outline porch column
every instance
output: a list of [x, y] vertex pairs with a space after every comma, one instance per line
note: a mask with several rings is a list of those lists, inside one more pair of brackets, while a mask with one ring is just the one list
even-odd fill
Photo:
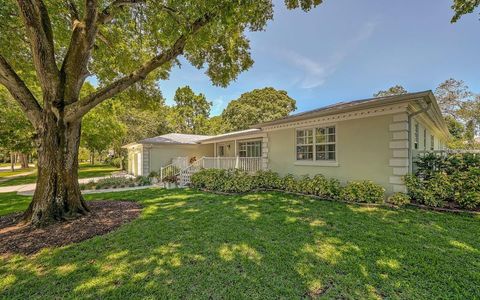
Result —
[[234, 140], [234, 155], [236, 159], [235, 162], [235, 168], [238, 169], [239, 165], [239, 160], [237, 152], [237, 140]]
[[268, 168], [268, 137], [266, 136], [265, 135], [262, 139], [262, 145], [261, 143], [262, 150], [261, 148], [262, 154], [262, 170], [267, 170]]

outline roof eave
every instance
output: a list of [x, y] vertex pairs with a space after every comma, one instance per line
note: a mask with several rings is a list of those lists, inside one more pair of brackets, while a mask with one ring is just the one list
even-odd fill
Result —
[[[250, 128], [263, 128], [269, 126], [292, 122], [302, 120], [329, 115], [345, 112], [347, 112], [370, 108], [377, 107], [394, 104], [408, 101], [412, 101], [419, 98], [423, 98], [434, 94], [429, 90], [416, 93], [412, 93], [408, 94], [389, 97], [384, 99], [384, 101], [369, 102], [356, 105], [352, 107], [336, 108], [329, 109], [322, 111], [309, 113], [307, 112], [303, 115], [297, 117], [293, 116], [281, 119], [254, 125]], [[375, 98], [370, 98], [373, 100]]]

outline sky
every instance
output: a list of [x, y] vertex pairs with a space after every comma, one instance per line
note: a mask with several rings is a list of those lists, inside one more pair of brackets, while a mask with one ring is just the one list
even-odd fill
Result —
[[188, 85], [197, 93], [204, 93], [213, 104], [212, 115], [219, 115], [230, 101], [236, 99], [243, 93], [268, 86], [287, 91], [289, 95], [297, 101], [297, 113], [337, 102], [371, 97], [376, 92], [397, 84], [403, 85], [410, 92], [433, 90], [443, 81], [451, 77], [465, 81], [472, 91], [480, 92], [480, 18], [478, 8], [475, 13], [463, 16], [456, 24], [449, 23], [453, 13], [450, 7], [453, 0], [325, 0], [323, 4], [307, 13], [299, 10], [287, 10], [281, 1], [275, 1], [274, 20], [269, 23], [265, 31], [246, 33], [251, 42], [251, 54], [255, 62], [253, 66], [225, 88], [213, 86], [203, 70], [197, 70], [184, 61], [182, 67], [173, 70], [168, 80], [159, 82], [159, 86], [168, 104], [172, 104], [173, 95], [178, 87]]

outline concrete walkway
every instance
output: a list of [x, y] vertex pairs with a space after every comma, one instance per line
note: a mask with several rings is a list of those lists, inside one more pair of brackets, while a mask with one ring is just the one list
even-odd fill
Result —
[[[149, 185], [147, 186], [128, 187], [122, 188], [108, 189], [88, 190], [82, 190], [82, 194], [95, 194], [100, 193], [117, 192], [130, 191], [135, 190], [139, 190], [151, 188], [160, 188], [163, 186], [157, 185]], [[28, 190], [26, 191], [18, 191], [17, 193], [18, 195], [27, 196], [33, 196], [34, 190]]]
[[[30, 183], [32, 184], [28, 184], [12, 186], [0, 187], [0, 193], [17, 192], [17, 194], [24, 195], [33, 195], [33, 191], [34, 192], [36, 187], [36, 183]], [[89, 178], [79, 179], [79, 184], [86, 183], [93, 181], [95, 182], [101, 179], [112, 177], [113, 176], [102, 176], [104, 177], [99, 177]], [[117, 175], [113, 177], [131, 176], [129, 175]]]
[[0, 179], [0, 183], [5, 182], [18, 177], [21, 177], [30, 175], [36, 172], [36, 170], [32, 170], [32, 171], [20, 173], [8, 176], [6, 176]]

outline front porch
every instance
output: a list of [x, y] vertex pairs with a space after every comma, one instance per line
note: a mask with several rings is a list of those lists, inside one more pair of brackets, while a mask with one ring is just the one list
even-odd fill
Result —
[[202, 142], [202, 144], [213, 146], [213, 157], [206, 156], [198, 157], [190, 157], [176, 158], [172, 159], [172, 164], [161, 169], [160, 174], [162, 181], [165, 176], [175, 175], [179, 177], [180, 185], [185, 186], [189, 184], [191, 175], [202, 169], [223, 169], [227, 170], [236, 169], [250, 173], [254, 173], [261, 170], [266, 170], [268, 167], [268, 158], [267, 139], [265, 135], [257, 135], [255, 131], [245, 136], [237, 138], [229, 136], [225, 136]]

